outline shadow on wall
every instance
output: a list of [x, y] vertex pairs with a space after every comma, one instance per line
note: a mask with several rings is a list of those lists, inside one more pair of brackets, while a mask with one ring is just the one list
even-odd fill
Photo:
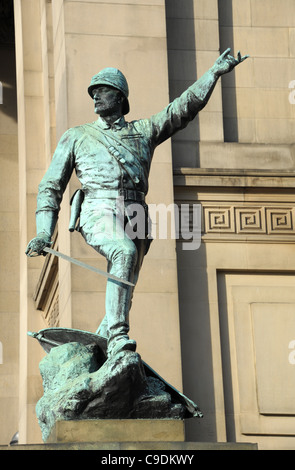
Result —
[[[196, 48], [194, 0], [190, 0], [180, 1], [166, 0], [165, 4], [166, 12], [166, 27], [167, 41], [168, 63], [169, 89], [169, 98], [170, 102], [177, 97], [197, 80]], [[198, 143], [200, 139], [199, 134], [199, 119], [198, 115], [186, 128], [172, 137], [172, 154], [174, 167], [184, 166], [187, 167], [199, 167], [199, 160]]]
[[[221, 78], [222, 82], [223, 119], [224, 135], [224, 142], [238, 142], [238, 123], [237, 114], [236, 89], [235, 70], [230, 74], [226, 75]], [[232, 54], [236, 55], [237, 51], [234, 50], [233, 19], [233, 11], [232, 4], [233, 0], [218, 0], [219, 29], [220, 45], [220, 50], [223, 51], [230, 47]]]
[[186, 420], [186, 440], [193, 442], [217, 442], [215, 394], [213, 371], [212, 344], [210, 317], [210, 309], [208, 289], [206, 249], [203, 242], [198, 250], [190, 251], [182, 251], [182, 243], [177, 243], [178, 280], [179, 292], [179, 302], [183, 382], [184, 393], [197, 403], [204, 415], [201, 419]]

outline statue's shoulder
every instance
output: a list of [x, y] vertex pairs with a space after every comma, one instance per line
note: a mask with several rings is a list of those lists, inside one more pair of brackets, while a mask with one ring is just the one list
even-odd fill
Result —
[[88, 122], [81, 125], [76, 126], [72, 128], [73, 135], [79, 136], [90, 134], [94, 131], [99, 132], [100, 130], [99, 126], [97, 125], [96, 121], [92, 121], [94, 122]]
[[68, 135], [75, 137], [79, 137], [85, 133], [86, 129], [86, 125], [79, 125], [68, 129], [66, 132], [68, 133]]
[[83, 130], [83, 126], [76, 126], [66, 130], [62, 135], [60, 139], [62, 141], [75, 139], [78, 136], [82, 135], [84, 131]]
[[78, 141], [84, 136], [87, 131], [87, 129], [83, 126], [85, 125], [80, 125], [69, 128], [65, 131], [61, 138], [61, 142], [66, 142], [74, 144]]

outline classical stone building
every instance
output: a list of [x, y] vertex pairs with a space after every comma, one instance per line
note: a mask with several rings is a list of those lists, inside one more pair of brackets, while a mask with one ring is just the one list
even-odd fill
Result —
[[[197, 250], [186, 249], [191, 241], [156, 239], [144, 263], [131, 311], [131, 329], [143, 359], [169, 382], [195, 401], [204, 413], [204, 419], [188, 420], [185, 424], [185, 440], [190, 441], [219, 442], [256, 442], [260, 449], [295, 449], [295, 246], [295, 154], [293, 142], [295, 131], [295, 7], [294, 0], [88, 0], [1, 0], [0, 5], [0, 157], [1, 161], [0, 236], [0, 445], [8, 444], [17, 430], [20, 443], [41, 443], [41, 435], [35, 415], [35, 405], [43, 393], [38, 365], [45, 352], [26, 333], [50, 326], [63, 326], [95, 331], [104, 313], [105, 279], [50, 257], [28, 259], [24, 253], [27, 243], [35, 234], [35, 216], [37, 188], [61, 135], [70, 127], [94, 120], [93, 105], [87, 94], [90, 78], [102, 68], [112, 65], [122, 70], [129, 81], [131, 110], [128, 120], [147, 117], [163, 108], [209, 68], [226, 47], [249, 54], [250, 58], [218, 83], [208, 105], [186, 129], [159, 147], [155, 154], [150, 180], [149, 203], [190, 207], [191, 230], [194, 225], [194, 208], [201, 208], [201, 243]], [[68, 232], [69, 200], [78, 183], [74, 176], [65, 194], [54, 244], [62, 252], [105, 270], [105, 261], [85, 245], [79, 234]]]

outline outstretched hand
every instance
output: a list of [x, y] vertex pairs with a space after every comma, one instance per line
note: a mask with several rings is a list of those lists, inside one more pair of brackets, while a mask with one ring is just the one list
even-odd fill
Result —
[[249, 57], [249, 55], [246, 55], [242, 57], [240, 51], [238, 53], [236, 58], [230, 55], [231, 50], [232, 49], [228, 48], [218, 58], [212, 68], [214, 72], [218, 74], [218, 75], [222, 75], [231, 71], [239, 64], [241, 63]]

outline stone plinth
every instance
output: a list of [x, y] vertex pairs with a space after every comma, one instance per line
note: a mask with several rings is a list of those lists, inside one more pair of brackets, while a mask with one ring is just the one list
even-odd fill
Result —
[[97, 420], [61, 420], [56, 422], [46, 442], [47, 443], [67, 443], [98, 442], [102, 443], [109, 442], [129, 442], [180, 441], [184, 441], [184, 424], [182, 420], [153, 420], [147, 419]]
[[54, 450], [86, 450], [107, 451], [114, 452], [110, 456], [117, 456], [116, 451], [143, 451], [138, 455], [143, 459], [145, 455], [144, 451], [166, 452], [177, 451], [186, 454], [193, 455], [194, 451], [207, 450], [258, 450], [257, 443], [211, 442], [184, 442], [184, 420], [154, 420], [146, 419], [94, 420], [71, 420], [67, 421], [63, 420], [57, 421], [46, 443], [42, 444], [17, 445], [9, 446], [0, 446], [0, 450], [43, 450], [47, 451]]

